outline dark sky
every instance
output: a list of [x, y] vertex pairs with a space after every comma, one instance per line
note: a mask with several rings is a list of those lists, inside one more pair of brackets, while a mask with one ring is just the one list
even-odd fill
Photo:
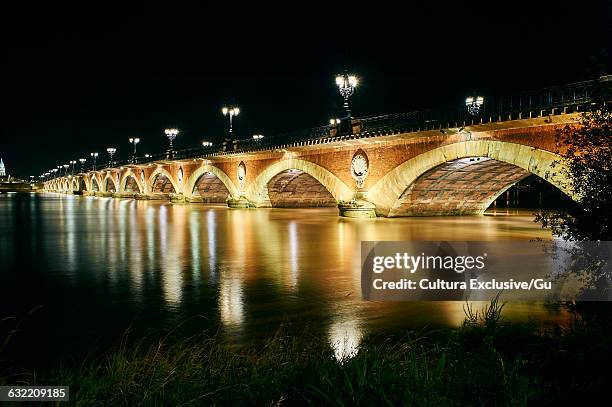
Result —
[[294, 2], [264, 7], [265, 2], [218, 2], [212, 7], [197, 3], [109, 2], [73, 2], [23, 5], [0, 13], [2, 36], [0, 97], [2, 101], [0, 155], [13, 175], [37, 175], [50, 168], [115, 145], [120, 159], [130, 155], [129, 136], [141, 137], [141, 152], [159, 152], [165, 144], [162, 129], [173, 125], [181, 130], [177, 143], [179, 149], [197, 145], [203, 140], [222, 140], [227, 122], [219, 110], [226, 101], [234, 101], [242, 108], [235, 129], [244, 138], [256, 132], [267, 134], [325, 124], [342, 107], [333, 78], [346, 67], [360, 76], [361, 85], [353, 99], [354, 116], [411, 110], [457, 102], [474, 89], [483, 94], [499, 95], [585, 79], [591, 58], [612, 45], [612, 5], [608, 2], [577, 1], [566, 6], [558, 2], [454, 2], [422, 1], [420, 5], [373, 2], [367, 7], [344, 2], [332, 7], [330, 3]]

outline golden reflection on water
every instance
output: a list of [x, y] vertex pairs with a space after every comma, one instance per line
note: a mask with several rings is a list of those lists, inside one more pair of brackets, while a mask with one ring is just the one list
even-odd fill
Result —
[[[348, 219], [338, 217], [336, 209], [274, 209], [238, 210], [197, 204], [183, 205], [164, 202], [72, 197], [65, 197], [52, 202], [59, 211], [55, 247], [66, 262], [63, 270], [108, 282], [109, 299], [128, 286], [132, 303], [147, 303], [158, 287], [165, 308], [172, 311], [186, 307], [219, 322], [228, 334], [251, 335], [264, 323], [299, 318], [321, 325], [338, 359], [354, 355], [363, 337], [371, 332], [428, 326], [458, 326], [464, 318], [463, 302], [414, 302], [410, 303], [366, 302], [361, 300], [360, 242], [364, 240], [515, 240], [550, 239], [550, 234], [534, 223], [531, 212], [494, 210], [483, 216], [377, 219]], [[509, 303], [503, 316], [512, 320], [530, 318], [563, 320], [564, 314], [553, 314], [540, 304]], [[127, 301], [117, 294], [116, 301]]]

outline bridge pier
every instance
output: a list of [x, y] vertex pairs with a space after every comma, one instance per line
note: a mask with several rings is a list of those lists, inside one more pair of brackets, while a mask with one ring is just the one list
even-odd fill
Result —
[[237, 199], [235, 198], [228, 198], [227, 203], [229, 208], [242, 209], [252, 208], [256, 208], [256, 206], [243, 196], [242, 196]]
[[182, 193], [177, 193], [179, 194], [170, 194], [170, 201], [174, 203], [186, 203], [187, 201], [185, 197]]
[[376, 218], [376, 209], [375, 205], [365, 200], [361, 199], [356, 199], [351, 201], [340, 201], [338, 204], [339, 216], [343, 217], [354, 218]]

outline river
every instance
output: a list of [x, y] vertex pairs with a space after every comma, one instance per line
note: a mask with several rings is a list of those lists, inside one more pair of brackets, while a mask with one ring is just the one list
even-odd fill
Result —
[[[339, 354], [352, 353], [364, 336], [389, 331], [457, 326], [463, 321], [463, 302], [429, 302], [383, 303], [362, 301], [360, 285], [360, 240], [512, 240], [551, 239], [550, 232], [533, 222], [532, 210], [488, 210], [484, 216], [357, 219], [339, 218], [335, 208], [234, 210], [219, 206], [72, 196], [53, 194], [1, 194], [0, 199], [0, 314], [0, 343], [9, 329], [18, 328], [5, 352], [12, 352], [11, 357], [40, 361], [104, 346], [118, 340], [129, 326], [132, 338], [178, 328], [191, 332], [207, 330], [241, 344], [270, 336], [282, 323], [327, 337]], [[508, 303], [504, 315], [509, 320], [563, 320], [564, 313], [536, 303]]]

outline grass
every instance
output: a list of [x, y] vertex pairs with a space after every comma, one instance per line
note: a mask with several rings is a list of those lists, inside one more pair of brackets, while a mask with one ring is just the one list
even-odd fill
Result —
[[[532, 324], [506, 325], [501, 323], [502, 304], [495, 299], [483, 310], [476, 311], [466, 304], [466, 318], [461, 329], [433, 332], [428, 335], [409, 333], [397, 338], [379, 337], [366, 338], [355, 357], [338, 360], [326, 340], [308, 334], [292, 335], [281, 329], [261, 346], [235, 347], [216, 338], [204, 335], [174, 341], [162, 340], [151, 346], [122, 344], [98, 357], [84, 360], [79, 364], [61, 365], [46, 371], [37, 371], [18, 377], [19, 384], [58, 384], [70, 386], [72, 404], [88, 406], [279, 405], [414, 405], [418, 406], [563, 404], [588, 400], [604, 395], [611, 377], [606, 364], [611, 361], [609, 325], [596, 317], [587, 321], [579, 318], [568, 328], [553, 327], [544, 331]], [[17, 384], [14, 376], [0, 379], [0, 384]]]

